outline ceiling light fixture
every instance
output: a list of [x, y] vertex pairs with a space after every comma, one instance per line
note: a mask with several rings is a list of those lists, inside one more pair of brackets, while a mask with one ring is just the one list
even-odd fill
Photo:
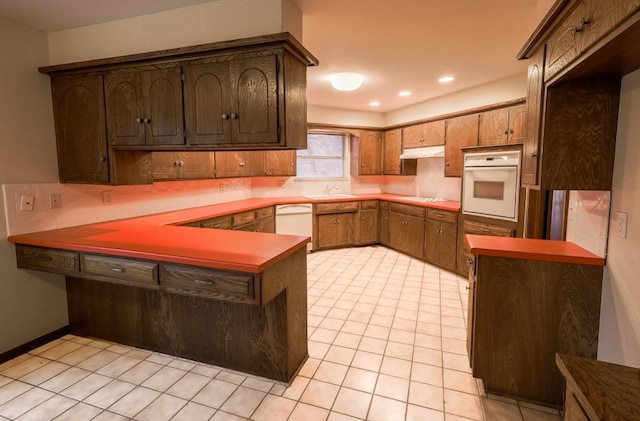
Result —
[[331, 75], [330, 79], [333, 87], [334, 88], [341, 91], [352, 91], [358, 89], [361, 85], [363, 81], [363, 77], [360, 73], [347, 72], [342, 73], [338, 73]]
[[399, 94], [401, 96], [410, 96], [411, 94], [411, 92], [406, 90], [404, 91], [400, 91]]
[[380, 102], [378, 101], [371, 101], [369, 104], [370, 106], [375, 107], [379, 106], [380, 104]]
[[441, 83], [446, 83], [450, 82], [454, 80], [454, 77], [452, 76], [444, 76], [442, 77], [441, 77], [437, 80]]

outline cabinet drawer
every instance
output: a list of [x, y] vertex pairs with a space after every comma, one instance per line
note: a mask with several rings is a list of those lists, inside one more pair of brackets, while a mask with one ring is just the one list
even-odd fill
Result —
[[272, 217], [274, 214], [274, 208], [275, 207], [272, 206], [268, 207], [262, 208], [255, 210], [255, 219], [262, 219]]
[[442, 222], [451, 223], [457, 223], [457, 213], [451, 212], [435, 209], [427, 209], [427, 218], [430, 219], [437, 220]]
[[380, 201], [379, 205], [381, 210], [388, 210], [389, 208], [389, 202], [385, 201]]
[[334, 213], [353, 212], [357, 212], [359, 208], [358, 202], [335, 202], [331, 203], [321, 203], [315, 204], [315, 213], [319, 214]]
[[391, 203], [390, 208], [391, 211], [419, 217], [424, 217], [425, 213], [425, 208], [408, 205], [395, 203]]
[[199, 296], [234, 302], [254, 303], [257, 301], [256, 282], [253, 275], [222, 271], [213, 269], [205, 269], [165, 264], [160, 268], [160, 285], [169, 291], [181, 294]]
[[83, 274], [96, 276], [102, 278], [109, 278], [107, 280], [117, 280], [150, 285], [157, 285], [157, 269], [158, 265], [156, 263], [125, 259], [125, 258], [110, 257], [87, 254], [81, 255], [81, 269]]
[[16, 245], [17, 268], [38, 270], [48, 272], [63, 274], [76, 273], [79, 269], [79, 254], [75, 252], [44, 248], [20, 245]]
[[231, 215], [232, 219], [232, 225], [234, 228], [238, 226], [250, 223], [255, 221], [255, 211], [251, 211], [243, 212]]
[[360, 209], [363, 210], [369, 210], [369, 209], [373, 210], [377, 210], [378, 208], [378, 201], [376, 200], [373, 200], [369, 201], [361, 201], [360, 204]]
[[199, 226], [202, 228], [225, 229], [231, 229], [231, 216], [229, 215], [222, 216], [213, 218], [201, 221]]
[[489, 235], [494, 236], [506, 237], [510, 237], [514, 235], [514, 229], [484, 223], [469, 221], [464, 221], [463, 227], [465, 234]]
[[561, 21], [556, 29], [551, 34], [546, 45], [546, 54], [544, 78], [546, 82], [580, 55], [580, 45], [581, 35], [574, 32], [577, 26], [581, 22], [583, 9], [581, 2], [576, 2], [576, 7]]

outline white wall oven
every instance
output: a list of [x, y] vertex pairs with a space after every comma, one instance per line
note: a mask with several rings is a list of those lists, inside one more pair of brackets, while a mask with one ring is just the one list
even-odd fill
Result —
[[464, 158], [464, 170], [462, 184], [462, 212], [467, 214], [518, 222], [518, 208], [520, 177], [520, 150], [511, 150], [509, 151], [483, 152], [465, 153]]

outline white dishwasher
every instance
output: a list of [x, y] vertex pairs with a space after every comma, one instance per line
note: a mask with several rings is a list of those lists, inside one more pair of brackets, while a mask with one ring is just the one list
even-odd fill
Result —
[[[300, 235], [312, 237], [313, 226], [312, 215], [312, 204], [308, 204], [295, 204], [277, 205], [275, 213], [276, 227], [276, 233], [279, 234]], [[312, 242], [307, 244], [307, 250], [308, 252], [312, 250]]]

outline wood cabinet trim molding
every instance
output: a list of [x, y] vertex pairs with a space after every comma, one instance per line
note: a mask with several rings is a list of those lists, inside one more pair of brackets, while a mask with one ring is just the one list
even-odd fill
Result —
[[196, 59], [208, 55], [222, 55], [248, 51], [262, 50], [272, 47], [283, 46], [303, 61], [309, 66], [316, 66], [320, 62], [289, 33], [285, 32], [275, 34], [211, 43], [179, 48], [160, 50], [149, 52], [71, 63], [39, 67], [39, 72], [48, 74], [57, 73], [68, 73], [82, 71], [98, 71], [105, 70], [122, 65], [129, 67], [133, 65], [159, 64], [165, 67], [172, 62]]

